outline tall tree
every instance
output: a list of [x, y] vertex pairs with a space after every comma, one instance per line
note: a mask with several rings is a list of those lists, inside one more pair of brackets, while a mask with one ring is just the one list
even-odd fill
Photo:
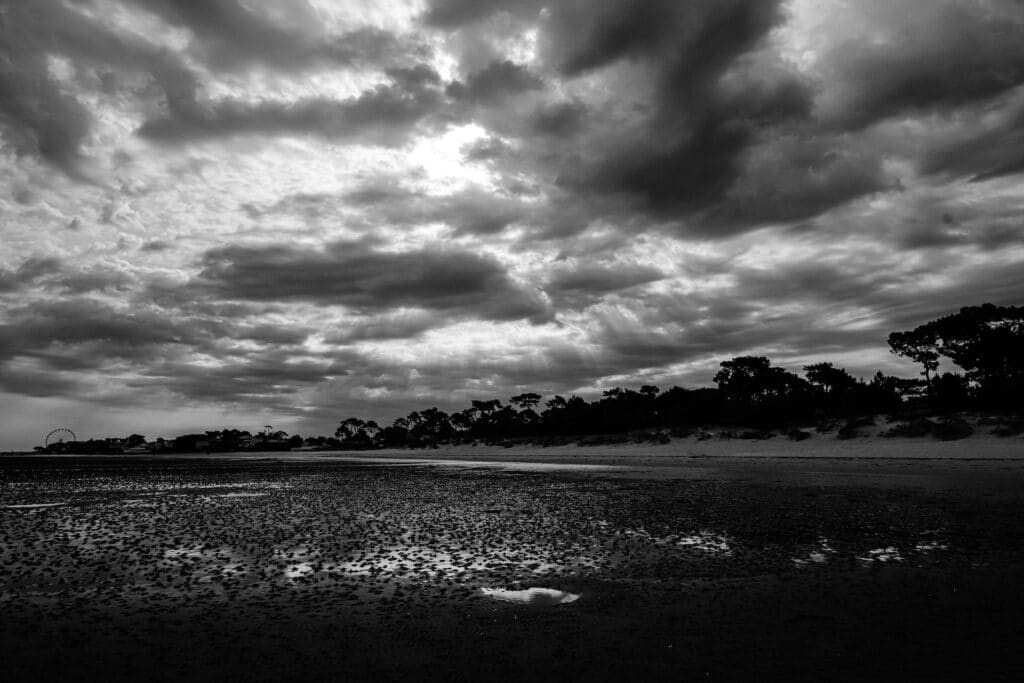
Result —
[[988, 303], [978, 306], [961, 308], [959, 312], [926, 323], [908, 332], [897, 332], [890, 336], [890, 345], [894, 351], [920, 361], [910, 354], [917, 353], [930, 360], [934, 353], [935, 362], [930, 369], [936, 369], [938, 355], [944, 356], [966, 371], [966, 379], [977, 384], [982, 397], [988, 404], [1017, 407], [1024, 403], [1024, 307], [1012, 306], [1003, 307]]
[[844, 369], [834, 367], [830, 361], [803, 366], [807, 380], [823, 389], [826, 394], [837, 394], [856, 385], [856, 380]]
[[781, 398], [793, 392], [803, 385], [803, 380], [796, 375], [778, 367], [772, 367], [768, 358], [756, 356], [741, 356], [720, 363], [721, 369], [713, 378], [720, 390], [728, 397], [739, 401], [755, 403], [773, 398]]
[[922, 365], [923, 369], [922, 373], [925, 377], [929, 388], [931, 384], [931, 373], [938, 369], [939, 361], [938, 340], [934, 330], [924, 325], [909, 331], [891, 333], [888, 337], [888, 343], [893, 353], [906, 357], [913, 361]]

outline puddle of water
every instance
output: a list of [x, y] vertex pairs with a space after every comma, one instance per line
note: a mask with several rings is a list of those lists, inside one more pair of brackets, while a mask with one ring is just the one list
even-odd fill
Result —
[[290, 581], [310, 576], [323, 569], [323, 563], [319, 549], [305, 544], [299, 544], [283, 548], [275, 548], [272, 554], [272, 561], [279, 566], [283, 564], [283, 576]]
[[[266, 492], [232, 492], [230, 493], [214, 493], [194, 496], [193, 500], [202, 503], [215, 503], [220, 502], [224, 499], [235, 498], [247, 498], [262, 497], [268, 495]], [[170, 494], [173, 496], [178, 494]]]
[[700, 532], [702, 533], [679, 537], [674, 540], [677, 546], [697, 549], [708, 553], [723, 554], [727, 555], [732, 553], [728, 541], [728, 539], [724, 536], [707, 532]]
[[857, 559], [863, 562], [902, 562], [904, 558], [898, 549], [892, 545], [887, 547], [869, 550], [866, 555], [858, 556]]
[[947, 544], [936, 541], [931, 541], [929, 542], [922, 542], [915, 545], [915, 549], [916, 551], [925, 553], [940, 550], [947, 550], [949, 546]]
[[[696, 550], [710, 554], [731, 555], [732, 550], [729, 544], [729, 538], [724, 535], [704, 530], [684, 535], [676, 534], [671, 534], [664, 536], [657, 536], [642, 528], [637, 529], [625, 529], [621, 532], [623, 536], [639, 538], [658, 546], [673, 545], [678, 547]], [[598, 522], [599, 527], [602, 522]]]
[[314, 459], [327, 459], [358, 464], [370, 464], [382, 466], [440, 466], [458, 468], [478, 468], [533, 472], [568, 471], [596, 472], [628, 469], [624, 466], [575, 463], [554, 463], [511, 461], [469, 460], [446, 458], [411, 458], [337, 455], [333, 454], [317, 454]]
[[579, 599], [580, 595], [553, 589], [534, 587], [523, 590], [510, 590], [485, 587], [481, 589], [482, 594], [493, 599], [532, 606], [552, 606], [571, 603]]
[[186, 559], [197, 560], [215, 556], [215, 551], [207, 550], [202, 546], [198, 546], [180, 547], [163, 551], [165, 560], [179, 560]]
[[359, 575], [410, 573], [427, 573], [449, 577], [453, 577], [472, 572], [487, 570], [487, 561], [468, 551], [439, 551], [428, 548], [411, 546], [401, 546], [383, 550], [358, 559], [340, 563], [337, 567], [338, 571]]
[[39, 509], [48, 508], [67, 505], [66, 501], [57, 503], [47, 503], [25, 504], [12, 504], [1, 506], [6, 509]]
[[819, 546], [818, 550], [812, 551], [804, 558], [792, 558], [793, 564], [799, 567], [808, 565], [812, 563], [817, 564], [825, 564], [828, 560], [829, 556], [836, 553], [835, 549], [831, 547], [827, 539], [823, 537], [819, 539]]
[[922, 531], [922, 536], [927, 537], [920, 539], [914, 547], [917, 552], [927, 553], [939, 550], [947, 550], [949, 547], [940, 536], [945, 529], [939, 529]]
[[164, 491], [177, 490], [184, 490], [188, 491], [195, 490], [238, 489], [243, 489], [259, 491], [266, 489], [281, 489], [286, 488], [286, 484], [282, 482], [264, 481], [255, 480], [251, 481], [242, 481], [227, 483], [208, 484], [191, 482], [171, 482], [159, 484], [159, 488]]
[[460, 550], [449, 547], [441, 548], [410, 544], [379, 548], [343, 562], [333, 563], [331, 571], [345, 574], [365, 576], [404, 577], [411, 580], [434, 579], [452, 579], [463, 580], [468, 575], [496, 570], [525, 571], [538, 575], [556, 574], [583, 569], [596, 569], [603, 565], [604, 559], [583, 554], [570, 558], [561, 558], [541, 547], [508, 549], [491, 552], [477, 548]]
[[286, 579], [296, 579], [313, 574], [315, 570], [313, 564], [309, 562], [299, 562], [288, 566], [283, 573]]
[[179, 568], [187, 568], [190, 577], [200, 583], [207, 583], [219, 578], [224, 578], [234, 575], [240, 575], [244, 573], [242, 559], [234, 555], [229, 547], [209, 548], [202, 545], [193, 545], [164, 550], [164, 566]]

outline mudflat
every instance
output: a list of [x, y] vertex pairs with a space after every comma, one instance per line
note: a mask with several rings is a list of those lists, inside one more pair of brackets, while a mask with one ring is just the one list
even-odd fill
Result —
[[424, 453], [333, 454], [150, 458], [0, 458], [0, 664], [6, 680], [864, 680], [1024, 680], [1024, 453], [1024, 441], [975, 438], [955, 443], [868, 440], [842, 445], [714, 442], [592, 449], [454, 449]]

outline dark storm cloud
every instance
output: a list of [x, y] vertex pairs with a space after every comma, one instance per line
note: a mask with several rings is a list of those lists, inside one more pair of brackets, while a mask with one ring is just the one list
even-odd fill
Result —
[[1024, 156], [1019, 159], [1010, 162], [976, 175], [972, 178], [972, 182], [980, 182], [1009, 175], [1015, 175], [1024, 173]]
[[[92, 298], [78, 297], [61, 301], [49, 300], [7, 310], [7, 319], [0, 327], [0, 372], [5, 390], [26, 395], [75, 394], [85, 373], [117, 367], [120, 373], [132, 368], [146, 376], [173, 367], [173, 376], [160, 386], [187, 396], [216, 395], [226, 400], [236, 391], [250, 392], [262, 381], [265, 395], [292, 392], [295, 383], [313, 383], [345, 372], [334, 361], [305, 357], [300, 346], [314, 330], [305, 326], [243, 321], [249, 311], [220, 310], [216, 316], [188, 315], [170, 308], [156, 308], [139, 300], [129, 312]], [[213, 367], [193, 363], [195, 352], [220, 362]], [[205, 393], [198, 390], [201, 386], [210, 387]]]
[[666, 50], [681, 37], [680, 33], [689, 10], [687, 4], [666, 0], [653, 0], [646, 2], [621, 0], [597, 4], [580, 2], [565, 3], [553, 12], [551, 47], [557, 54], [553, 55], [562, 73], [572, 76], [604, 66], [620, 59], [650, 56]]
[[538, 106], [529, 119], [529, 129], [532, 133], [542, 136], [552, 136], [564, 138], [572, 135], [582, 128], [587, 111], [586, 106], [579, 102], [555, 102]]
[[372, 210], [371, 219], [394, 226], [411, 226], [424, 223], [439, 222], [448, 225], [458, 234], [486, 235], [497, 233], [527, 216], [528, 208], [521, 202], [496, 193], [475, 188], [468, 188], [450, 195], [436, 197], [370, 184], [345, 196], [347, 200], [355, 201]]
[[[590, 383], [604, 377], [637, 375], [648, 369], [671, 378], [670, 366], [681, 364], [696, 364], [707, 368], [706, 372], [686, 373], [685, 383], [708, 386], [719, 361], [743, 354], [768, 355], [776, 359], [793, 354], [835, 353], [861, 349], [874, 349], [884, 342], [886, 332], [881, 329], [862, 329], [840, 332], [821, 325], [819, 311], [789, 311], [767, 318], [753, 305], [734, 305], [729, 300], [701, 299], [700, 306], [687, 306], [671, 315], [669, 311], [652, 308], [628, 323], [604, 319], [591, 331], [590, 343], [599, 349], [598, 359], [591, 363]], [[755, 338], [750, 335], [753, 326], [759, 331]]]
[[31, 396], [78, 395], [85, 377], [89, 374], [125, 364], [148, 363], [163, 357], [179, 354], [190, 340], [179, 327], [164, 317], [148, 312], [132, 312], [118, 311], [101, 302], [84, 297], [64, 300], [44, 302], [8, 310], [5, 322], [0, 325], [0, 385], [8, 392]]
[[506, 13], [523, 17], [535, 16], [547, 2], [547, 0], [432, 0], [425, 13], [425, 21], [432, 25], [447, 28], [455, 28], [481, 20], [497, 13]]
[[47, 0], [39, 0], [29, 3], [13, 3], [5, 7], [6, 12], [0, 19], [0, 40], [6, 48], [4, 59], [0, 60], [0, 124], [7, 124], [20, 151], [36, 153], [73, 177], [81, 178], [82, 147], [89, 139], [93, 121], [90, 113], [73, 93], [52, 74], [49, 67], [51, 57], [63, 57], [69, 60], [77, 88], [91, 88], [108, 97], [118, 89], [118, 72], [149, 72], [161, 83], [185, 79], [188, 73], [177, 56], [130, 35], [121, 35], [75, 10], [73, 5]]
[[574, 267], [558, 269], [547, 280], [544, 289], [561, 305], [573, 308], [582, 308], [601, 300], [604, 295], [657, 281], [666, 277], [664, 273], [653, 267], [636, 264], [618, 264], [612, 265], [585, 264]]
[[11, 270], [0, 268], [0, 293], [17, 291], [40, 280], [45, 277], [62, 271], [63, 265], [60, 260], [50, 257], [29, 257], [18, 268]]
[[314, 331], [313, 328], [301, 326], [282, 325], [278, 326], [264, 323], [264, 324], [247, 325], [241, 324], [233, 326], [227, 331], [227, 335], [234, 339], [248, 340], [256, 342], [262, 346], [297, 346], [303, 344]]
[[705, 120], [678, 139], [668, 141], [658, 148], [629, 145], [602, 160], [594, 175], [573, 183], [580, 190], [610, 191], [634, 196], [643, 200], [647, 208], [663, 214], [684, 214], [710, 206], [728, 191], [740, 174], [740, 154], [751, 142], [751, 133], [747, 128], [730, 126], [722, 120]]
[[758, 310], [770, 310], [771, 306], [783, 302], [814, 302], [821, 305], [855, 304], [859, 302], [867, 305], [889, 301], [893, 289], [901, 286], [912, 287], [920, 273], [895, 271], [889, 263], [856, 267], [851, 264], [835, 265], [816, 263], [794, 263], [768, 268], [737, 268], [732, 271], [737, 283], [731, 293], [740, 300], [759, 303]]
[[928, 197], [911, 205], [910, 217], [902, 231], [894, 231], [892, 237], [900, 249], [954, 250], [960, 254], [971, 253], [965, 250], [993, 251], [1024, 243], [1024, 223], [1021, 219], [1019, 207], [1013, 204], [1003, 206], [993, 203], [981, 205], [975, 202], [954, 202], [940, 198]]
[[[769, 32], [787, 19], [782, 3], [745, 0], [694, 2], [616, 0], [597, 4], [583, 1], [550, 4], [538, 19], [541, 2], [432, 2], [424, 17], [429, 24], [453, 30], [477, 30], [494, 17], [514, 18], [503, 30], [514, 32], [537, 20], [543, 76], [555, 73], [568, 80], [624, 63], [638, 65], [654, 91], [650, 103], [608, 131], [588, 120], [586, 107], [545, 102], [524, 120], [521, 112], [489, 112], [488, 125], [509, 137], [519, 137], [536, 160], [533, 172], [554, 173], [561, 188], [582, 197], [620, 196], [627, 210], [648, 212], [656, 222], [678, 219], [682, 233], [723, 237], [767, 223], [807, 220], [862, 197], [899, 188], [899, 182], [882, 165], [889, 151], [860, 136], [867, 125], [896, 116], [958, 116], [963, 107], [981, 106], [1024, 83], [1024, 13], [1016, 1], [867, 3], [850, 5], [869, 21], [862, 32], [838, 33], [816, 76], [795, 74], [792, 66], [764, 49]], [[928, 173], [959, 171], [979, 182], [1024, 171], [1024, 147], [1017, 119], [992, 124], [987, 114], [984, 123], [963, 126], [960, 140], [940, 141], [925, 153], [921, 169]], [[501, 158], [511, 170], [505, 150], [484, 146], [467, 152], [473, 159]], [[582, 132], [581, 149], [569, 139]]]
[[462, 151], [467, 160], [474, 161], [489, 162], [497, 160], [507, 155], [512, 151], [510, 145], [497, 138], [491, 137], [487, 137], [469, 144], [464, 147]]
[[38, 289], [77, 294], [109, 290], [125, 290], [134, 279], [127, 273], [105, 267], [78, 268], [53, 257], [30, 257], [16, 269], [11, 271], [0, 268], [0, 293], [7, 291], [21, 291], [33, 287]]
[[455, 98], [468, 100], [474, 102], [497, 103], [508, 97], [528, 91], [541, 89], [544, 85], [543, 81], [523, 66], [508, 60], [494, 60], [485, 68], [469, 74], [464, 82], [454, 82], [447, 87], [448, 94]]
[[152, 240], [143, 243], [139, 248], [142, 252], [162, 252], [171, 248], [171, 245], [167, 242], [163, 240]]
[[76, 272], [70, 272], [57, 279], [54, 284], [59, 288], [69, 293], [76, 294], [110, 291], [127, 291], [134, 280], [127, 274], [102, 268], [95, 268]]
[[231, 359], [213, 366], [199, 366], [193, 363], [176, 361], [152, 365], [146, 369], [141, 377], [127, 381], [128, 386], [138, 389], [165, 389], [192, 400], [264, 404], [277, 398], [295, 394], [304, 386], [314, 385], [326, 380], [344, 375], [348, 372], [337, 359], [297, 358], [285, 352], [272, 350], [252, 354], [249, 358]]
[[663, 0], [644, 2], [620, 0], [595, 6], [587, 1], [565, 3], [553, 11], [551, 26], [546, 36], [549, 57], [570, 77], [624, 59], [643, 59], [657, 72], [662, 102], [679, 105], [689, 101], [689, 108], [699, 107], [712, 82], [739, 56], [751, 50], [782, 18], [778, 2], [758, 0], [708, 0], [686, 3]]
[[587, 3], [571, 3], [555, 11], [545, 42], [548, 57], [568, 76], [595, 70], [622, 60], [642, 62], [655, 90], [650, 112], [631, 129], [610, 139], [589, 167], [567, 168], [560, 178], [565, 186], [580, 192], [612, 192], [636, 198], [648, 209], [663, 215], [684, 215], [711, 207], [722, 201], [744, 172], [745, 154], [774, 126], [806, 120], [812, 107], [809, 86], [779, 67], [769, 68], [748, 56], [783, 18], [777, 2], [733, 0], [726, 2], [625, 2], [603, 3], [599, 9], [589, 12]]
[[[600, 351], [593, 365], [595, 377], [634, 374], [640, 367], [663, 368], [674, 364], [707, 361], [708, 368], [731, 356], [752, 353], [783, 359], [852, 352], [878, 353], [890, 332], [909, 328], [983, 300], [1007, 306], [1018, 300], [1024, 284], [1024, 271], [1016, 262], [997, 266], [984, 262], [961, 268], [956, 260], [933, 259], [900, 268], [898, 252], [889, 257], [879, 257], [869, 263], [855, 257], [834, 263], [795, 262], [765, 267], [732, 267], [730, 286], [708, 291], [698, 291], [682, 296], [664, 294], [646, 295], [624, 318], [611, 310], [596, 309], [589, 342]], [[860, 374], [872, 374], [878, 363], [855, 368]], [[936, 282], [934, 272], [949, 269], [949, 277]], [[714, 369], [710, 369], [704, 382], [709, 382]]]
[[[35, 153], [75, 178], [86, 178], [81, 170], [82, 148], [89, 140], [93, 123], [90, 112], [79, 99], [78, 91], [90, 90], [107, 98], [119, 96], [138, 98], [143, 92], [123, 84], [124, 73], [147, 74], [164, 94], [168, 110], [167, 119], [149, 123], [143, 130], [158, 138], [184, 134], [211, 135], [236, 127], [248, 130], [320, 130], [327, 134], [350, 134], [352, 130], [390, 130], [417, 120], [425, 103], [406, 87], [402, 93], [382, 89], [345, 102], [309, 101], [290, 108], [267, 105], [247, 111], [244, 106], [229, 102], [209, 111], [197, 105], [198, 80], [180, 56], [130, 33], [120, 33], [77, 10], [94, 9], [88, 2], [69, 4], [46, 0], [6, 5], [0, 21], [0, 41], [6, 48], [0, 64], [0, 126], [5, 126], [19, 153]], [[427, 52], [418, 44], [377, 29], [359, 28], [341, 36], [325, 36], [313, 9], [303, 2], [289, 5], [288, 22], [232, 0], [193, 2], [182, 0], [149, 0], [141, 4], [172, 24], [191, 30], [196, 59], [214, 69], [233, 68], [255, 63], [287, 71], [319, 64], [349, 66], [399, 65], [423, 57]], [[69, 59], [74, 81], [70, 89], [50, 72], [50, 59], [59, 56]]]
[[[1021, 295], [1024, 290], [1024, 267], [1018, 262], [1010, 262], [995, 264], [980, 262], [965, 268], [956, 282], [946, 283], [930, 292], [928, 302], [936, 311], [953, 312], [964, 306], [976, 305], [980, 302], [990, 302], [1000, 305], [1020, 305]], [[938, 317], [937, 315], [924, 318]]]
[[350, 344], [358, 341], [414, 338], [429, 330], [439, 326], [442, 321], [435, 312], [408, 311], [410, 312], [391, 313], [350, 320], [346, 321], [326, 335], [324, 341], [329, 344]]
[[[501, 356], [485, 353], [474, 354], [457, 363], [440, 359], [426, 358], [410, 362], [388, 359], [365, 358], [346, 361], [353, 372], [334, 385], [323, 387], [323, 394], [330, 399], [328, 405], [339, 405], [350, 413], [379, 418], [384, 414], [403, 415], [432, 404], [449, 411], [463, 409], [472, 399], [507, 398], [527, 390], [549, 394], [590, 382], [605, 368], [594, 354], [567, 344], [538, 348], [525, 348]], [[372, 409], [367, 406], [365, 399], [355, 399], [365, 389], [375, 392]]]
[[230, 299], [259, 301], [306, 302], [318, 305], [337, 305], [363, 312], [377, 312], [400, 307], [412, 307], [492, 320], [546, 319], [549, 313], [537, 295], [521, 288], [512, 281], [503, 267], [495, 261], [466, 251], [429, 249], [397, 252], [380, 251], [362, 242], [335, 242], [320, 250], [296, 248], [289, 245], [266, 247], [230, 246], [209, 251], [204, 255], [200, 276], [191, 286], [198, 291]]
[[[889, 332], [900, 328], [901, 320], [896, 312], [907, 300], [907, 291], [925, 308], [935, 306], [940, 312], [951, 296], [959, 300], [963, 295], [952, 285], [932, 290], [923, 284], [933, 264], [912, 269], [897, 269], [892, 261], [884, 258], [865, 266], [852, 260], [835, 263], [792, 262], [766, 267], [729, 266], [730, 285], [692, 291], [684, 295], [661, 292], [636, 297], [625, 316], [616, 308], [599, 305], [592, 310], [589, 345], [598, 350], [593, 365], [593, 377], [635, 375], [642, 367], [662, 371], [676, 364], [706, 364], [709, 370], [698, 382], [708, 385], [717, 362], [733, 356], [751, 353], [781, 358], [879, 349]], [[851, 328], [835, 321], [857, 321], [851, 311], [864, 320]]]
[[414, 126], [439, 109], [444, 99], [440, 90], [428, 82], [402, 79], [364, 92], [359, 96], [339, 101], [321, 98], [301, 100], [293, 104], [270, 102], [251, 104], [228, 100], [209, 106], [199, 105], [195, 90], [183, 92], [180, 97], [167, 99], [168, 110], [165, 117], [147, 120], [137, 131], [141, 136], [154, 140], [171, 143], [185, 140], [251, 134], [310, 133], [332, 138], [345, 138], [394, 145], [411, 132]]
[[482, 191], [466, 190], [436, 202], [435, 206], [426, 211], [432, 219], [441, 221], [453, 227], [457, 233], [483, 235], [497, 233], [526, 216], [528, 210], [518, 201]]
[[97, 342], [104, 344], [110, 357], [123, 353], [127, 357], [135, 356], [143, 350], [157, 345], [194, 342], [196, 338], [194, 334], [187, 334], [173, 322], [153, 311], [138, 311], [126, 313], [97, 300], [79, 297], [71, 299], [46, 301], [8, 311], [8, 321], [3, 331], [4, 345], [8, 351], [32, 349], [44, 349], [53, 344], [74, 345]]
[[81, 147], [90, 132], [91, 115], [73, 96], [63, 93], [56, 84], [45, 78], [33, 78], [33, 74], [44, 72], [45, 65], [41, 62], [27, 65], [27, 59], [22, 58], [17, 61], [0, 62], [0, 123], [6, 123], [15, 131], [15, 145], [21, 153], [33, 151], [70, 175], [78, 175]]
[[260, 4], [241, 3], [236, 0], [145, 0], [143, 4], [173, 25], [185, 27], [194, 35], [204, 56], [214, 65], [230, 67], [256, 62], [282, 69], [303, 67], [315, 62], [346, 64], [390, 61], [422, 51], [386, 31], [369, 28], [360, 28], [339, 36], [322, 36], [322, 23], [314, 8], [301, 0], [289, 3], [283, 16], [274, 16]]
[[76, 379], [55, 371], [49, 367], [40, 369], [12, 367], [7, 364], [0, 373], [0, 390], [10, 394], [35, 397], [60, 396], [72, 396], [78, 393], [81, 386], [80, 382]]
[[734, 117], [730, 108], [716, 106], [706, 110], [701, 116], [692, 119], [692, 126], [677, 136], [666, 138], [660, 146], [630, 146], [617, 150], [601, 162], [592, 180], [598, 188], [626, 193], [642, 199], [650, 208], [659, 213], [683, 215], [715, 206], [725, 199], [727, 194], [742, 177], [745, 171], [745, 153], [756, 144], [758, 127], [749, 119]]
[[471, 187], [448, 195], [434, 196], [402, 187], [400, 178], [384, 177], [364, 184], [341, 195], [301, 193], [287, 196], [268, 206], [261, 207], [248, 204], [242, 207], [253, 219], [269, 215], [294, 215], [310, 221], [336, 216], [343, 212], [355, 210], [357, 215], [351, 219], [350, 225], [386, 230], [398, 227], [415, 226], [427, 223], [442, 223], [448, 225], [458, 234], [488, 235], [500, 232], [508, 226], [527, 218], [530, 210], [522, 201], [493, 192]]
[[264, 321], [248, 322], [254, 311], [246, 307], [193, 304], [180, 307], [153, 294], [159, 291], [151, 289], [133, 296], [130, 309], [114, 306], [96, 298], [81, 296], [59, 299], [40, 299], [29, 305], [8, 308], [5, 321], [0, 327], [0, 361], [28, 356], [59, 370], [76, 370], [100, 368], [115, 360], [144, 365], [197, 352], [216, 357], [237, 353], [240, 348], [235, 342], [244, 341], [250, 346], [287, 348], [302, 344], [314, 330], [304, 325], [274, 325]]
[[[8, 129], [19, 153], [35, 153], [71, 175], [77, 175], [82, 145], [89, 135], [92, 117], [86, 108], [72, 95], [66, 93], [48, 72], [47, 52], [64, 53], [63, 43], [68, 43], [69, 48], [76, 48], [82, 40], [90, 27], [103, 37], [108, 32], [83, 19], [85, 30], [75, 24], [72, 13], [53, 2], [9, 4], [0, 18], [0, 44], [4, 44], [3, 57], [0, 61], [0, 124]], [[57, 40], [54, 30], [67, 30], [67, 39]]]
[[992, 2], [930, 2], [881, 4], [864, 8], [873, 14], [896, 39], [882, 41], [850, 40], [836, 46], [826, 58], [831, 70], [826, 76], [840, 93], [840, 108], [833, 117], [844, 126], [864, 126], [881, 119], [915, 110], [942, 110], [988, 99], [1024, 83], [1024, 13], [1018, 0], [996, 0]]
[[897, 181], [887, 176], [880, 156], [870, 151], [858, 149], [855, 140], [805, 135], [783, 135], [774, 140], [763, 143], [746, 155], [744, 172], [717, 203], [704, 216], [703, 223], [709, 231], [718, 232], [776, 222], [790, 222], [810, 218], [862, 196], [899, 187]]
[[975, 183], [1024, 172], [1024, 103], [1018, 99], [1000, 117], [975, 116], [954, 138], [940, 141], [925, 153], [921, 166], [924, 172], [933, 174], [940, 173], [970, 177]]

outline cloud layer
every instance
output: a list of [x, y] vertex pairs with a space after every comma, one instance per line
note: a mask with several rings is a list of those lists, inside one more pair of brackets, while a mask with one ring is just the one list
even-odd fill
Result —
[[74, 422], [81, 433], [133, 423], [153, 435], [202, 426], [202, 414], [250, 428], [269, 420], [296, 431], [328, 433], [346, 415], [387, 418], [419, 407], [522, 392], [595, 392], [614, 384], [707, 384], [718, 360], [743, 353], [767, 353], [783, 366], [830, 359], [856, 372], [911, 370], [885, 351], [885, 334], [981, 301], [1019, 305], [1024, 294], [1024, 7], [1017, 0], [612, 0], [608, 2], [523, 0], [396, 2], [38, 0], [0, 5], [0, 350], [0, 388], [12, 422], [0, 425], [0, 445], [28, 446], [53, 422]]

